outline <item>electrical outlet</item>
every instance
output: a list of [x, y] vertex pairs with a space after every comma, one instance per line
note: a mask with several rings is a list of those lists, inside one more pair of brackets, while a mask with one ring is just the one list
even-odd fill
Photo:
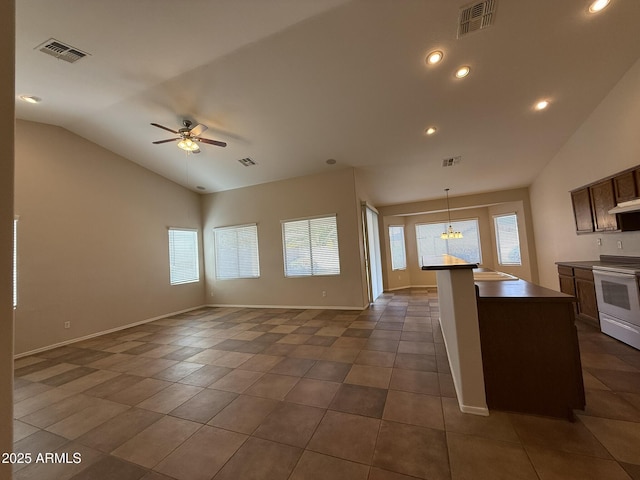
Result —
[[69, 321], [65, 321], [64, 323], [64, 327], [65, 329], [69, 329], [71, 325], [71, 322]]
[[623, 249], [622, 241], [618, 240], [620, 241], [617, 241], [617, 248], [619, 249]]
[[602, 240], [601, 238], [597, 238], [596, 242], [597, 246], [602, 246]]
[[327, 296], [327, 292], [326, 291], [322, 291], [322, 297], [326, 297]]

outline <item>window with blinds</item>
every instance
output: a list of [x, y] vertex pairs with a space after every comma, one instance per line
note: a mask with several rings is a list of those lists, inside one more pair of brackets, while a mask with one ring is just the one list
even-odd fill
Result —
[[311, 218], [282, 222], [285, 277], [329, 275], [340, 275], [340, 267], [336, 215], [325, 217]]
[[170, 277], [170, 284], [173, 285], [195, 282], [199, 281], [198, 235], [197, 230], [171, 228], [168, 230], [169, 240], [169, 255]]
[[392, 270], [406, 270], [406, 256], [404, 232], [404, 226], [389, 226], [390, 249], [391, 257]]
[[457, 257], [472, 263], [481, 263], [481, 249], [479, 235], [478, 219], [469, 219], [471, 220], [454, 221], [450, 223], [455, 231], [459, 231], [463, 234], [463, 238], [449, 239], [443, 239], [439, 236], [448, 228], [448, 224], [443, 222], [439, 223], [416, 224], [416, 234], [419, 265], [423, 266], [423, 257], [436, 256], [447, 254]]
[[494, 216], [494, 221], [498, 259], [499, 265], [521, 265], [521, 258], [519, 237], [518, 233], [517, 214], [508, 214], [506, 215]]
[[218, 228], [214, 229], [215, 268], [217, 279], [257, 278], [260, 276], [257, 229], [257, 225], [247, 225]]

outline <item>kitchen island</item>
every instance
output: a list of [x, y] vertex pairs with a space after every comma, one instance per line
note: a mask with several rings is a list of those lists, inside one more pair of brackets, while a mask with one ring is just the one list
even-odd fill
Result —
[[573, 306], [574, 297], [521, 280], [492, 282], [476, 281], [478, 315], [487, 404], [489, 408], [573, 419], [573, 409], [585, 409], [585, 399], [580, 358]]
[[520, 279], [503, 280], [501, 275], [478, 275], [478, 278], [494, 278], [494, 280], [474, 280], [473, 272], [476, 265], [448, 256], [429, 259], [421, 269], [437, 271], [440, 322], [460, 408], [462, 412], [486, 415], [494, 409], [573, 419], [573, 409], [584, 409], [585, 399], [576, 328], [574, 323], [573, 308], [574, 297], [535, 285]]

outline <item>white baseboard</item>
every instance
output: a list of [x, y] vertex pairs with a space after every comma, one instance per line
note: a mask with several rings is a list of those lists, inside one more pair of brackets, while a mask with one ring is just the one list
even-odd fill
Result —
[[488, 408], [484, 407], [480, 407], [468, 406], [461, 404], [460, 403], [459, 407], [462, 412], [465, 413], [481, 416], [489, 416], [489, 412]]
[[312, 306], [290, 305], [260, 305], [252, 304], [248, 305], [236, 304], [208, 304], [207, 307], [218, 307], [249, 308], [281, 309], [312, 309], [335, 310], [352, 310], [357, 311], [367, 309], [368, 305], [360, 307], [348, 306], [332, 306], [320, 305]]
[[122, 330], [168, 317], [205, 307], [206, 305], [199, 306], [165, 314], [155, 317], [143, 320], [106, 330], [90, 334], [85, 336], [63, 341], [55, 344], [14, 355], [14, 359], [16, 359], [54, 349], [63, 346], [79, 342], [107, 334]]

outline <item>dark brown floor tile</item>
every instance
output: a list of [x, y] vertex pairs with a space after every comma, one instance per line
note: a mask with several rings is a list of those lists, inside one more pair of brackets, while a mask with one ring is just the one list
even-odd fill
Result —
[[59, 364], [60, 362], [53, 360], [44, 360], [44, 361], [22, 367], [14, 370], [14, 377], [18, 378], [37, 372], [41, 371]]
[[447, 440], [449, 451], [452, 478], [468, 478], [494, 480], [538, 480], [538, 477], [523, 447], [517, 444], [473, 436], [454, 433], [447, 433]]
[[331, 347], [326, 350], [322, 356], [322, 360], [337, 362], [348, 363], [350, 364], [354, 362], [361, 350], [356, 348], [335, 348]]
[[398, 331], [402, 331], [404, 323], [400, 322], [380, 321], [376, 327], [377, 330], [385, 330]]
[[276, 364], [269, 372], [273, 374], [278, 374], [296, 376], [300, 377], [304, 376], [315, 363], [316, 360], [299, 358], [285, 358], [285, 359]]
[[175, 450], [153, 469], [180, 480], [208, 480], [213, 477], [242, 445], [248, 437], [244, 435], [208, 426], [204, 426]]
[[253, 433], [253, 436], [297, 447], [304, 448], [310, 439], [324, 414], [325, 410], [320, 408], [286, 402], [282, 402], [277, 406]]
[[262, 343], [274, 343], [281, 339], [285, 336], [285, 334], [273, 333], [266, 333], [258, 338], [257, 337], [255, 341]]
[[380, 424], [380, 420], [339, 412], [327, 411], [307, 447], [310, 450], [344, 459], [366, 464], [370, 464], [374, 451], [377, 436]]
[[371, 467], [369, 476], [368, 480], [414, 480], [415, 477], [408, 476], [395, 472], [393, 472], [375, 467]]
[[332, 410], [377, 418], [381, 418], [382, 416], [387, 395], [387, 390], [378, 388], [361, 386], [357, 385], [342, 384], [338, 390], [334, 398], [329, 407]]
[[321, 380], [336, 382], [342, 382], [351, 369], [351, 365], [346, 363], [326, 361], [320, 360], [306, 373], [305, 377]]
[[235, 352], [242, 353], [258, 354], [264, 351], [270, 344], [261, 343], [254, 340], [253, 341], [245, 342], [245, 345], [239, 347], [234, 350]]
[[629, 463], [619, 462], [622, 467], [633, 480], [640, 480], [640, 465], [628, 464]]
[[318, 360], [322, 359], [324, 354], [328, 349], [328, 347], [312, 345], [306, 345], [295, 345], [295, 347], [289, 355], [290, 357], [299, 358], [309, 359], [314, 360]]
[[579, 416], [580, 420], [585, 424], [588, 429], [616, 460], [627, 463], [640, 465], [640, 424], [626, 421], [606, 419], [595, 417]]
[[344, 383], [387, 389], [391, 378], [392, 368], [384, 367], [379, 367], [367, 365], [353, 365], [345, 378]]
[[72, 480], [140, 480], [147, 472], [147, 470], [139, 466], [117, 458], [112, 456], [106, 456], [97, 462], [82, 471], [78, 474], [72, 477]]
[[409, 370], [394, 368], [391, 379], [390, 388], [392, 389], [432, 395], [440, 395], [440, 389], [438, 375], [437, 373], [413, 370]]
[[392, 352], [377, 351], [369, 350], [362, 350], [359, 354], [354, 363], [361, 365], [366, 365], [380, 367], [393, 367], [395, 359], [396, 354]]
[[301, 449], [257, 438], [250, 437], [214, 478], [216, 480], [286, 480], [293, 470], [302, 452]]
[[373, 339], [369, 338], [366, 342], [363, 348], [367, 350], [385, 351], [392, 352], [396, 352], [398, 349], [399, 341], [394, 340], [380, 339]]
[[383, 420], [381, 424], [372, 465], [388, 470], [429, 480], [450, 479], [450, 473], [446, 439], [443, 431], [422, 427], [402, 424]]
[[39, 452], [51, 452], [68, 443], [67, 439], [49, 432], [42, 430], [40, 430], [13, 444], [13, 453], [29, 453], [36, 454]]
[[245, 370], [260, 372], [267, 372], [277, 364], [286, 358], [282, 356], [277, 356], [260, 354], [256, 354], [256, 355], [247, 361], [242, 364], [239, 368]]
[[333, 399], [340, 385], [339, 383], [307, 378], [302, 378], [296, 385], [287, 395], [285, 398], [286, 401], [296, 403], [324, 408], [327, 408]]
[[[339, 337], [321, 336], [317, 335], [313, 335], [304, 343], [307, 345], [324, 346], [328, 347], [333, 345], [338, 338]], [[304, 328], [310, 328], [309, 326]]]
[[279, 403], [277, 400], [270, 399], [245, 395], [240, 395], [222, 410], [207, 423], [210, 425], [246, 434], [250, 434], [257, 428]]
[[[575, 453], [603, 458], [612, 458], [603, 446], [585, 426], [582, 422], [578, 421], [571, 423], [563, 420], [511, 414], [510, 416], [512, 424], [524, 446], [542, 447], [571, 453]], [[595, 417], [585, 417], [586, 420]]]
[[300, 327], [299, 327], [291, 333], [299, 334], [312, 335], [313, 335], [321, 328], [317, 327], [308, 327], [302, 326]]
[[423, 371], [430, 372], [438, 372], [437, 363], [435, 355], [403, 353], [398, 353], [395, 358], [395, 362], [394, 366], [397, 368]]
[[369, 472], [368, 466], [317, 453], [307, 450], [303, 454], [298, 463], [289, 480], [323, 480], [327, 479], [336, 480], [367, 480]]
[[386, 420], [444, 430], [444, 420], [442, 406], [440, 397], [390, 390], [387, 396], [384, 412], [382, 418]]
[[97, 371], [97, 369], [90, 368], [86, 367], [79, 367], [74, 369], [52, 377], [46, 379], [41, 382], [45, 384], [54, 387], [61, 386], [67, 383], [85, 376]]
[[195, 386], [205, 387], [220, 379], [233, 370], [231, 368], [212, 365], [206, 365], [191, 374], [181, 379], [179, 382], [182, 383]]
[[415, 342], [433, 342], [433, 336], [431, 332], [409, 331], [403, 331], [401, 335], [400, 340], [404, 341]]
[[218, 350], [233, 351], [239, 351], [238, 348], [245, 346], [249, 342], [241, 340], [227, 339], [220, 343], [216, 344], [215, 348]]
[[598, 369], [592, 368], [588, 368], [587, 370], [602, 382], [614, 391], [621, 392], [640, 393], [640, 372], [624, 371]]
[[109, 453], [146, 428], [157, 421], [162, 418], [162, 414], [136, 408], [132, 408], [120, 414], [81, 436], [76, 441], [103, 452]]
[[237, 394], [229, 392], [207, 389], [196, 395], [189, 400], [170, 412], [170, 415], [176, 417], [200, 423], [206, 423], [237, 397]]
[[[25, 466], [14, 473], [14, 480], [67, 480], [73, 478], [80, 473], [105, 457], [105, 455], [87, 447], [76, 443], [71, 442], [57, 449], [53, 452], [33, 452], [32, 463]], [[50, 453], [58, 454], [64, 460], [57, 463], [51, 462], [38, 462], [37, 454], [43, 454]], [[72, 463], [79, 459], [79, 463]]]
[[182, 361], [203, 351], [205, 348], [192, 347], [186, 346], [165, 355], [162, 358], [171, 360]]
[[284, 357], [289, 355], [296, 349], [297, 345], [272, 343], [261, 353], [265, 355], [276, 356], [280, 356]]
[[139, 376], [123, 374], [102, 383], [83, 392], [88, 395], [100, 398], [105, 398], [132, 387], [145, 379]]
[[248, 370], [236, 369], [212, 384], [208, 388], [219, 390], [223, 390], [236, 393], [242, 393], [260, 378], [264, 374], [261, 372], [256, 372]]
[[625, 420], [640, 423], [640, 411], [625, 399], [623, 395], [615, 392], [586, 390], [586, 404], [585, 415], [599, 417], [621, 420]]
[[153, 375], [154, 378], [170, 382], [177, 382], [203, 368], [203, 365], [189, 362], [180, 362]]
[[299, 378], [290, 376], [273, 374], [266, 374], [251, 386], [245, 393], [251, 395], [262, 397], [271, 398], [277, 400], [284, 400], [285, 397], [299, 380]]
[[625, 472], [623, 468], [615, 461], [557, 451], [548, 449], [533, 447], [529, 447], [527, 450], [528, 455], [541, 480], [599, 480], [603, 479], [612, 480], [628, 480], [629, 476]]
[[76, 352], [70, 353], [59, 358], [59, 360], [66, 363], [70, 363], [80, 365], [84, 365], [113, 355], [112, 353], [93, 350], [84, 349], [80, 349]]
[[142, 344], [126, 350], [126, 353], [132, 355], [139, 355], [150, 351], [155, 349], [159, 347], [159, 345], [158, 344], [150, 343], [144, 343]]
[[369, 338], [372, 332], [372, 330], [370, 329], [354, 328], [349, 328], [341, 335], [344, 337], [368, 338]]
[[132, 406], [137, 404], [150, 397], [171, 385], [171, 383], [161, 380], [150, 378], [144, 378], [143, 380], [125, 389], [106, 397], [108, 400], [119, 403]]

